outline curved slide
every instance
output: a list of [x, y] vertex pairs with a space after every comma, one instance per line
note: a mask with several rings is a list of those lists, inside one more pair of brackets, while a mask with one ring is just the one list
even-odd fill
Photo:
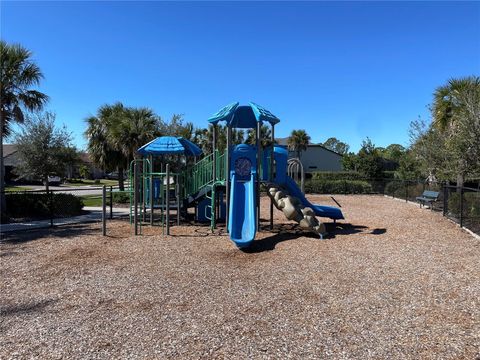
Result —
[[228, 226], [231, 240], [240, 248], [248, 247], [253, 241], [255, 237], [257, 229], [257, 223], [255, 214], [256, 210], [255, 201], [256, 203], [255, 188], [255, 174], [252, 173], [249, 180], [239, 180], [235, 174], [232, 175], [231, 180], [229, 215], [229, 221]]
[[318, 205], [313, 204], [308, 201], [303, 193], [296, 183], [291, 177], [287, 176], [286, 181], [284, 185], [287, 191], [293, 196], [299, 199], [304, 207], [310, 207], [314, 212], [316, 216], [329, 218], [334, 220], [345, 219], [340, 209], [335, 207], [328, 206]]
[[298, 198], [287, 194], [279, 188], [272, 187], [267, 191], [268, 196], [272, 199], [273, 203], [277, 209], [283, 212], [287, 219], [297, 221], [301, 227], [314, 231], [322, 238], [326, 232], [325, 225], [316, 218], [314, 212], [311, 208], [304, 206]]

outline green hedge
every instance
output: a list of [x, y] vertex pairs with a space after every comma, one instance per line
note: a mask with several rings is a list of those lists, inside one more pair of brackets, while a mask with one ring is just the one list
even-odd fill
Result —
[[393, 181], [386, 184], [384, 192], [388, 195], [398, 197], [405, 197], [405, 186], [403, 182], [399, 181]]
[[40, 217], [48, 218], [53, 213], [55, 217], [64, 217], [75, 216], [81, 214], [84, 205], [81, 199], [72, 194], [58, 193], [51, 194], [49, 195], [45, 193], [6, 193], [7, 216], [11, 218]]
[[[337, 172], [312, 172], [312, 180], [322, 180], [327, 181], [327, 180], [331, 181], [338, 180], [369, 180], [362, 174], [358, 172], [354, 171], [341, 171]], [[384, 171], [382, 175], [382, 179], [393, 179], [396, 171]]]
[[365, 181], [357, 180], [316, 180], [312, 179], [305, 183], [305, 193], [330, 194], [366, 194], [373, 193], [373, 189], [370, 183]]
[[[465, 192], [463, 198], [463, 215], [466, 217], [480, 217], [480, 193], [476, 192]], [[448, 209], [450, 213], [456, 214], [460, 215], [460, 194], [457, 192], [453, 192], [449, 194], [448, 201]]]
[[130, 202], [130, 196], [129, 192], [113, 192], [112, 199], [113, 199], [113, 203], [118, 204], [126, 204]]
[[386, 179], [394, 179], [395, 177], [395, 175], [396, 171], [383, 171], [383, 178]]
[[352, 171], [341, 171], [337, 172], [316, 172], [312, 173], [312, 180], [334, 181], [337, 180], [363, 180], [364, 176], [358, 172]]
[[392, 196], [399, 198], [405, 199], [406, 195], [408, 195], [409, 199], [413, 199], [418, 196], [422, 194], [424, 190], [424, 185], [419, 183], [407, 183], [407, 184], [403, 181], [392, 181], [387, 183], [383, 192], [387, 195]]

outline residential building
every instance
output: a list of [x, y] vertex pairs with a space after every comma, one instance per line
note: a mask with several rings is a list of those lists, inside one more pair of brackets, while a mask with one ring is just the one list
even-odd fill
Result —
[[[343, 171], [342, 160], [342, 155], [327, 148], [320, 144], [309, 144], [306, 150], [301, 152], [300, 159], [304, 169], [305, 173], [310, 173], [320, 171]], [[276, 141], [278, 145], [286, 146], [288, 138], [277, 138]], [[297, 156], [294, 151], [289, 151], [289, 157], [293, 158]]]

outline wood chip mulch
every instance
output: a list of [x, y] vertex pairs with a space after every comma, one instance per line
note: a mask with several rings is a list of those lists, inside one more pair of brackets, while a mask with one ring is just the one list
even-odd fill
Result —
[[[160, 227], [142, 227], [143, 236], [134, 237], [127, 221], [108, 222], [108, 237], [101, 237], [99, 224], [77, 225], [14, 235], [4, 239], [0, 246], [1, 281], [0, 288], [0, 358], [78, 359], [147, 358], [171, 359], [192, 358], [215, 358], [238, 359], [252, 358], [413, 359], [480, 359], [480, 242], [437, 213], [389, 198], [360, 196], [335, 196], [347, 219], [338, 223], [336, 230], [328, 223], [329, 239], [320, 240], [314, 234], [303, 232], [275, 209], [275, 230], [268, 231], [268, 198], [262, 198], [262, 228], [252, 249], [243, 253], [234, 247], [221, 227], [214, 235], [204, 226], [172, 227], [172, 236], [162, 236]], [[335, 205], [329, 196], [311, 196], [313, 202]]]

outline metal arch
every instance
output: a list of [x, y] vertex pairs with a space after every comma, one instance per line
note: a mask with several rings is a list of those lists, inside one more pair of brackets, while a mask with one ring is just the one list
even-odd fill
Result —
[[301, 162], [299, 158], [290, 158], [292, 159], [288, 159], [287, 166], [288, 164], [287, 171], [287, 175], [291, 177], [297, 182], [298, 182], [299, 178], [298, 178], [300, 173], [300, 184], [301, 190], [304, 194], [305, 190], [305, 175], [303, 165]]

